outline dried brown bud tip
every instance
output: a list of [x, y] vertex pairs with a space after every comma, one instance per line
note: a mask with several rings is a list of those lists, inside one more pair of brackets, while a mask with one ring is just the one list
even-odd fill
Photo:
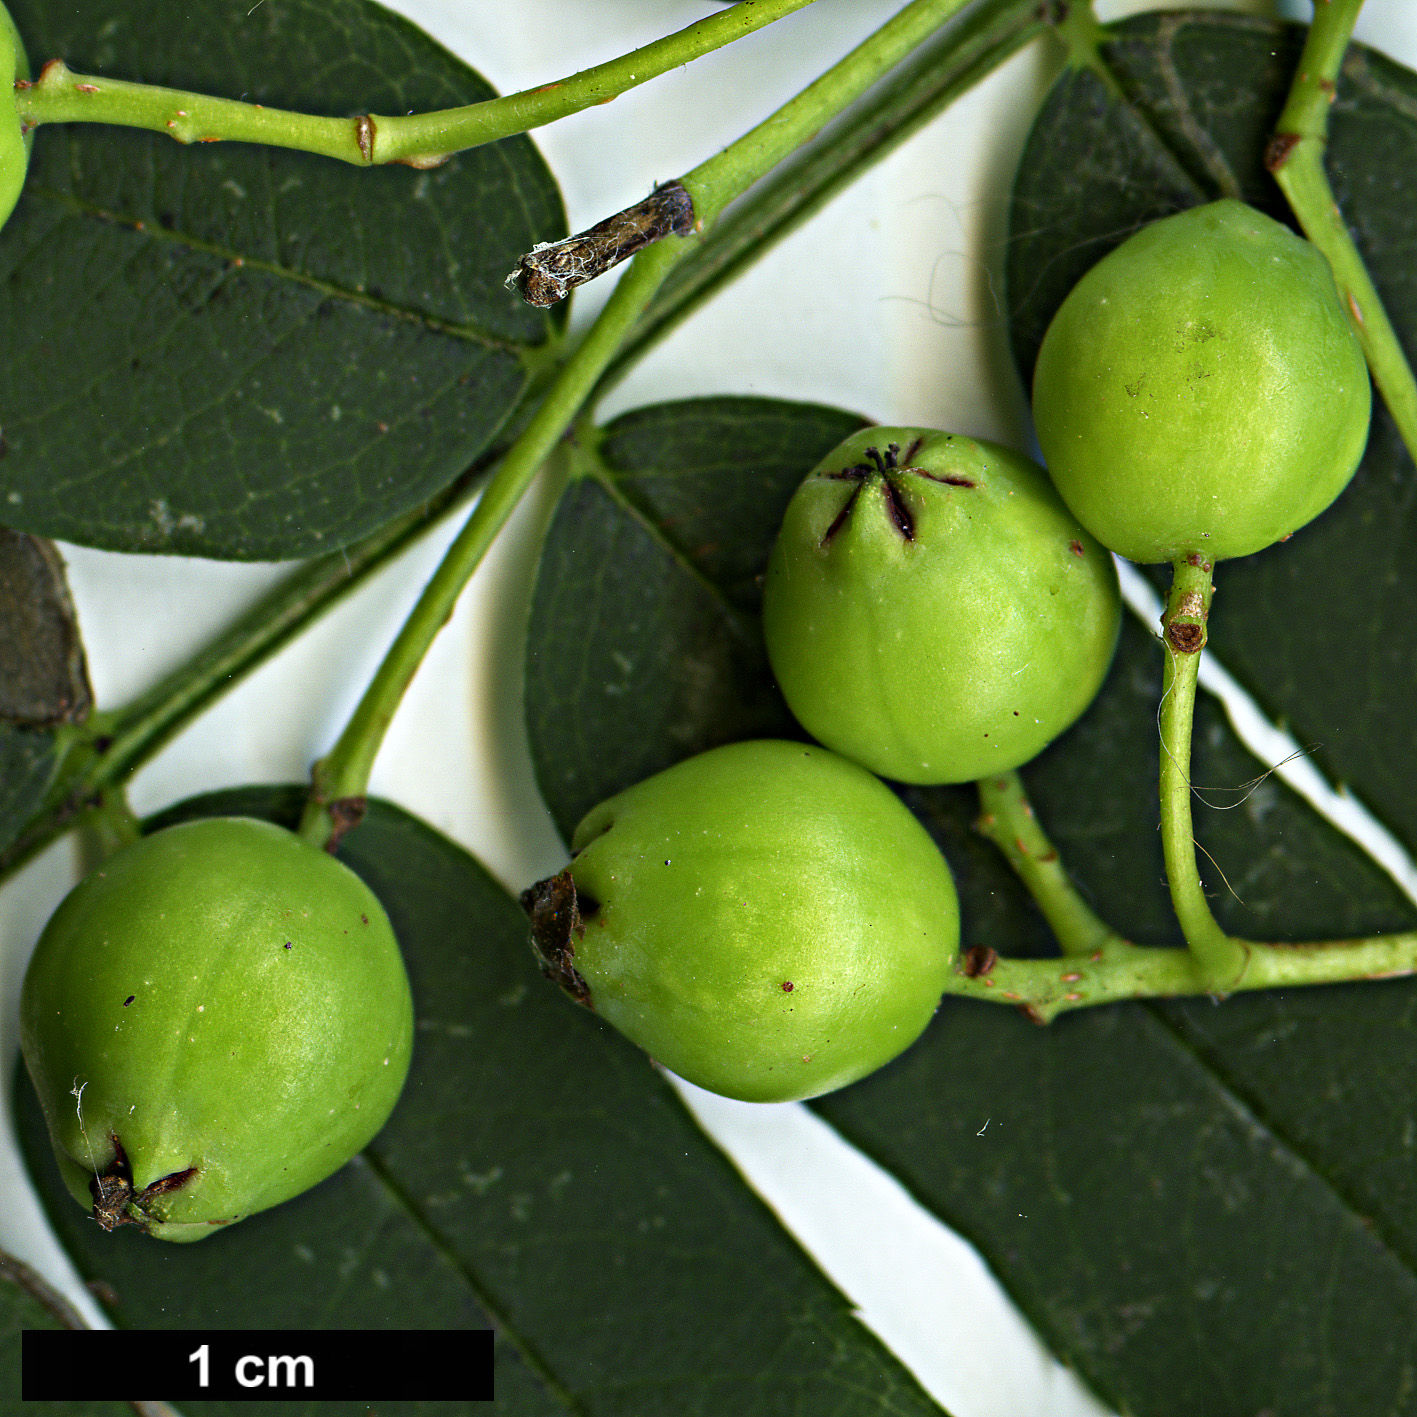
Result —
[[601, 275], [648, 246], [672, 234], [686, 235], [693, 231], [696, 219], [691, 196], [678, 181], [659, 186], [648, 198], [580, 233], [558, 242], [543, 244], [524, 256], [505, 282], [508, 289], [517, 290], [528, 304], [546, 308], [565, 298], [571, 289]]

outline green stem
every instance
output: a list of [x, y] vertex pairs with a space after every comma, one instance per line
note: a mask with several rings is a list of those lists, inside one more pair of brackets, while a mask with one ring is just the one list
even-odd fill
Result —
[[707, 229], [727, 205], [797, 149], [816, 136], [825, 124], [856, 102], [881, 76], [898, 64], [969, 2], [965, 0], [914, 0], [853, 51], [734, 144], [692, 170], [681, 180], [692, 196], [697, 217]]
[[1362, 0], [1320, 0], [1287, 102], [1266, 161], [1307, 237], [1329, 260], [1343, 305], [1364, 351], [1371, 373], [1410, 454], [1417, 458], [1417, 384], [1394, 329], [1339, 210], [1324, 167], [1329, 109], [1346, 49]]
[[450, 547], [407, 618], [331, 752], [314, 766], [311, 794], [299, 832], [317, 845], [327, 845], [337, 826], [331, 806], [363, 797], [377, 752], [401, 700], [430, 645], [452, 613], [459, 596], [495, 538], [576, 415], [594, 383], [677, 253], [675, 244], [663, 242], [642, 252], [630, 265], [580, 347], [564, 367], [547, 396], [482, 495], [467, 522]]
[[1321, 0], [1316, 7], [1298, 67], [1277, 126], [1277, 136], [1317, 140], [1321, 145], [1326, 139], [1328, 117], [1343, 59], [1363, 0]]
[[[1042, 1024], [1065, 1012], [1132, 999], [1213, 995], [1211, 983], [1201, 975], [1194, 953], [1185, 949], [1130, 946], [1082, 957], [1025, 960], [991, 957], [984, 968], [970, 972], [969, 955], [962, 956], [945, 987], [946, 994], [1017, 1007]], [[1417, 931], [1369, 939], [1328, 941], [1314, 944], [1249, 944], [1250, 964], [1245, 976], [1230, 986], [1232, 992], [1400, 977], [1417, 973]]]
[[375, 161], [407, 161], [411, 156], [452, 152], [548, 124], [594, 105], [605, 103], [655, 77], [712, 52], [805, 7], [814, 0], [746, 0], [638, 50], [555, 83], [482, 104], [437, 113], [376, 119]]
[[600, 382], [597, 398], [620, 380], [634, 363], [716, 293], [824, 207], [833, 197], [1049, 27], [1036, 0], [988, 0], [964, 15], [874, 87], [860, 105], [724, 213], [718, 223], [672, 271]]
[[1037, 1023], [1047, 1023], [1063, 1012], [1135, 998], [1185, 996], [1206, 992], [1198, 983], [1190, 953], [1184, 949], [1126, 946], [1123, 950], [1076, 957], [1041, 959], [990, 958], [983, 970], [971, 970], [967, 955], [961, 957], [945, 986], [946, 994], [1018, 1007]]
[[645, 249], [633, 259], [585, 339], [560, 372], [543, 403], [513, 447], [419, 599], [330, 754], [315, 765], [310, 799], [300, 827], [303, 837], [325, 846], [349, 816], [340, 806], [363, 798], [378, 749], [408, 684], [478, 564], [545, 461], [582, 408], [595, 385], [673, 264], [682, 258], [727, 205], [862, 94], [958, 10], [968, 0], [915, 0], [813, 83], [729, 147], [692, 170], [680, 180], [692, 199], [697, 222], [692, 235], [666, 239]]
[[369, 118], [333, 118], [308, 115], [185, 91], [75, 73], [57, 58], [44, 65], [37, 80], [16, 83], [16, 104], [22, 127], [27, 131], [44, 124], [86, 122], [139, 128], [164, 133], [183, 144], [227, 140], [290, 148], [367, 166], [371, 161]]
[[120, 709], [93, 714], [81, 727], [66, 729], [56, 779], [44, 803], [19, 838], [0, 853], [0, 880], [9, 875], [82, 819], [114, 785], [119, 784], [214, 702], [334, 604], [405, 549], [448, 510], [468, 496], [481, 472], [480, 465], [458, 480], [436, 498], [361, 541], [307, 563], [271, 591], [204, 650], [134, 702]]
[[1249, 951], [1245, 943], [1227, 936], [1214, 919], [1198, 875], [1192, 817], [1190, 767], [1192, 727], [1200, 655], [1204, 645], [1213, 586], [1211, 562], [1195, 555], [1174, 562], [1172, 591], [1162, 620], [1165, 657], [1160, 720], [1160, 789], [1162, 845], [1173, 907], [1207, 990], [1220, 996], [1231, 991], [1244, 975]]
[[945, 989], [949, 994], [1018, 1007], [1041, 1024], [1066, 1011], [1129, 999], [1225, 994], [1250, 990], [1389, 978], [1417, 973], [1417, 931], [1304, 944], [1257, 943], [1226, 936], [1210, 913], [1196, 870], [1189, 783], [1191, 727], [1199, 657], [1205, 641], [1211, 594], [1211, 565], [1198, 556], [1179, 559], [1162, 628], [1167, 657], [1161, 719], [1161, 794], [1163, 847], [1173, 900], [1189, 949], [1141, 947], [1126, 942], [1102, 922], [1078, 896], [1035, 817], [1017, 774], [1001, 775], [978, 783], [984, 814], [978, 827], [999, 846], [1043, 911], [1064, 949], [1062, 959], [1009, 960], [979, 946], [961, 955]]
[[982, 814], [975, 827], [998, 847], [1038, 905], [1058, 941], [1064, 956], [1096, 956], [1101, 952], [1132, 948], [1085, 903], [1061, 864], [1060, 855], [1038, 821], [1017, 772], [1004, 773], [977, 782]]
[[18, 83], [16, 106], [25, 129], [56, 122], [90, 122], [136, 127], [167, 134], [180, 142], [240, 141], [301, 150], [363, 166], [392, 162], [431, 166], [453, 153], [544, 125], [611, 99], [673, 68], [686, 64], [808, 5], [814, 0], [747, 0], [620, 58], [531, 90], [462, 107], [418, 115], [319, 117], [178, 90], [74, 73], [57, 60], [45, 65], [36, 81]]

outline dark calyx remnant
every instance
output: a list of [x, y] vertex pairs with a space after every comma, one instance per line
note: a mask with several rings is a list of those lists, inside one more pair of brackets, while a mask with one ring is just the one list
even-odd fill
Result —
[[867, 461], [824, 474], [827, 479], [853, 481], [856, 485], [846, 503], [823, 535], [820, 544], [825, 548], [847, 521], [864, 486], [876, 479], [880, 480], [886, 512], [892, 523], [907, 542], [915, 539], [914, 522], [896, 480], [899, 476], [911, 474], [954, 487], [973, 489], [977, 484], [971, 479], [956, 475], [942, 475], [909, 464], [925, 440], [917, 438], [901, 456], [898, 443], [888, 444], [884, 456], [876, 446], [864, 449]]
[[145, 1230], [157, 1218], [150, 1213], [150, 1205], [161, 1197], [177, 1191], [198, 1173], [194, 1166], [158, 1179], [142, 1190], [136, 1191], [133, 1184], [131, 1166], [117, 1135], [110, 1137], [114, 1150], [114, 1156], [107, 1169], [90, 1180], [89, 1188], [94, 1201], [92, 1216], [105, 1231], [112, 1231], [124, 1225], [135, 1225]]
[[520, 904], [531, 920], [531, 943], [541, 965], [543, 975], [556, 984], [576, 1002], [593, 1009], [591, 992], [586, 981], [573, 964], [575, 941], [584, 937], [585, 927], [581, 912], [583, 902], [589, 915], [598, 907], [592, 902], [579, 899], [569, 866], [558, 874], [540, 881], [521, 893]]

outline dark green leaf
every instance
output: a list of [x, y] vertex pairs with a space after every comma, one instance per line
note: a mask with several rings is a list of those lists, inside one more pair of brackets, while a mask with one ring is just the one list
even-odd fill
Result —
[[0, 722], [0, 851], [13, 842], [26, 822], [39, 806], [53, 779], [58, 762], [55, 735], [47, 730], [18, 727]]
[[44, 726], [82, 721], [92, 702], [82, 644], [62, 560], [53, 542], [0, 528], [0, 719], [17, 725]]
[[797, 734], [768, 671], [757, 620], [758, 578], [787, 503], [802, 477], [837, 443], [863, 425], [863, 419], [821, 406], [755, 398], [707, 398], [648, 407], [626, 414], [603, 429], [557, 509], [539, 564], [527, 642], [526, 701], [532, 756], [541, 790], [566, 840], [583, 814], [610, 794], [694, 752], [734, 739]]
[[[193, 1246], [165, 1245], [134, 1234], [102, 1235], [59, 1186], [32, 1097], [21, 1110], [27, 1150], [55, 1223], [83, 1273], [113, 1286], [115, 1321], [138, 1327], [463, 1327], [493, 1320], [499, 1329], [498, 1410], [510, 1413], [655, 1414], [926, 1414], [938, 1411], [863, 1327], [699, 1131], [646, 1059], [538, 976], [521, 910], [464, 851], [390, 805], [374, 802], [363, 825], [346, 838], [341, 854], [380, 893], [406, 950], [419, 1018], [413, 1070], [400, 1107], [365, 1156], [307, 1195]], [[301, 790], [263, 789], [199, 799], [167, 817], [244, 810], [293, 821]], [[224, 1406], [184, 1403], [190, 1417], [215, 1417]], [[380, 1414], [412, 1414], [414, 1405], [380, 1404]], [[437, 1412], [472, 1412], [468, 1404], [439, 1404]]]
[[[157, 134], [79, 124], [37, 131], [26, 193], [0, 238], [0, 339], [23, 354], [0, 372], [0, 412], [6, 455], [0, 465], [0, 512], [15, 527], [109, 548], [274, 559], [332, 549], [364, 534], [448, 484], [498, 432], [544, 358], [554, 327], [501, 286], [522, 251], [565, 233], [559, 193], [532, 145], [522, 137], [465, 154], [430, 172], [398, 167], [365, 170], [310, 156], [231, 143], [188, 150]], [[492, 92], [477, 75], [403, 19], [365, 0], [184, 0], [114, 8], [105, 0], [56, 5], [19, 0], [10, 7], [35, 66], [54, 55], [81, 70], [336, 116], [435, 108], [485, 99]]]
[[[924, 1045], [860, 1088], [828, 1100], [826, 1117], [898, 1174], [919, 1198], [973, 1239], [1056, 1351], [1123, 1412], [1251, 1417], [1261, 1413], [1398, 1414], [1412, 1412], [1410, 1366], [1417, 1329], [1417, 1290], [1410, 1263], [1308, 1154], [1211, 1067], [1164, 1011], [1128, 1006], [1070, 1017], [1038, 1032], [1004, 1012], [952, 1003], [943, 1009]], [[1381, 989], [1345, 990], [1298, 1004], [1246, 998], [1218, 1011], [1237, 1026], [1236, 1052], [1268, 1050], [1281, 1088], [1294, 1087], [1294, 1063], [1310, 1059], [1303, 1082], [1346, 1087], [1356, 1071], [1411, 1058], [1411, 1038], [1399, 1021], [1414, 997], [1405, 986], [1380, 999]], [[1407, 1090], [1367, 1147], [1401, 1142], [1389, 1123], [1412, 1109]], [[1378, 1045], [1357, 1063], [1352, 1039], [1359, 1035]], [[1310, 1031], [1314, 1011], [1334, 1027]], [[1177, 1011], [1189, 1017], [1214, 1006], [1203, 1003]]]
[[11, 843], [40, 804], [52, 781], [59, 757], [54, 727], [83, 720], [92, 704], [83, 649], [61, 558], [52, 542], [0, 528], [0, 851]]

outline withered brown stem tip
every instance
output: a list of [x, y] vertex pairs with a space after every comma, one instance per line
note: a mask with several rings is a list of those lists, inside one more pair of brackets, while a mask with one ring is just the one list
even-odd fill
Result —
[[580, 233], [557, 242], [542, 244], [522, 257], [516, 269], [506, 279], [507, 288], [517, 291], [527, 303], [542, 309], [563, 300], [573, 288], [603, 274], [642, 249], [673, 234], [684, 236], [694, 232], [697, 220], [690, 194], [677, 180], [660, 186], [647, 198]]

